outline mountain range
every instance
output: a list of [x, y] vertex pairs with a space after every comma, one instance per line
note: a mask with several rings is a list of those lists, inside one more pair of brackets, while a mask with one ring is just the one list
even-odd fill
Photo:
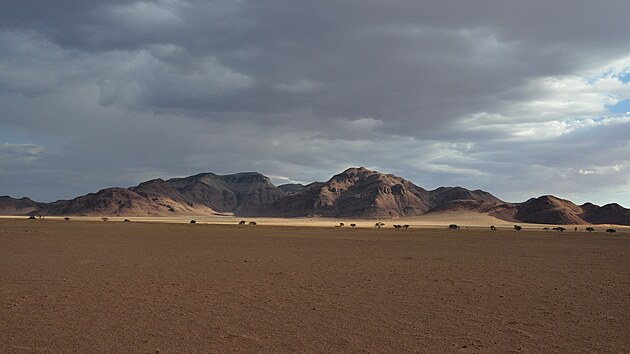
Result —
[[482, 190], [470, 190], [460, 187], [441, 187], [434, 190], [426, 190], [403, 178], [359, 167], [348, 169], [334, 176], [326, 182], [315, 182], [307, 185], [291, 184], [276, 186], [272, 184], [269, 178], [259, 173], [251, 172], [223, 175], [203, 173], [183, 178], [153, 179], [129, 188], [108, 188], [69, 200], [60, 200], [49, 203], [36, 202], [28, 198], [15, 199], [8, 196], [0, 196], [0, 215], [78, 215], [101, 216], [161, 216], [234, 214], [240, 216], [301, 217], [361, 218], [368, 219], [416, 216], [428, 213], [466, 210], [488, 214], [507, 221], [549, 224], [611, 224], [630, 225], [630, 209], [626, 209], [617, 204], [598, 206], [591, 203], [580, 205], [552, 196], [544, 196], [530, 199], [522, 203], [507, 203]]

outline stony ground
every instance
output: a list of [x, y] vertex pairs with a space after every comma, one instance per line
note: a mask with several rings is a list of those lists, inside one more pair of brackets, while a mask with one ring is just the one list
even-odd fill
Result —
[[0, 229], [0, 352], [322, 352], [495, 352], [630, 353], [630, 234], [624, 231], [612, 236], [601, 231], [596, 234], [474, 229], [454, 231], [426, 228], [409, 230], [209, 225], [2, 219]]

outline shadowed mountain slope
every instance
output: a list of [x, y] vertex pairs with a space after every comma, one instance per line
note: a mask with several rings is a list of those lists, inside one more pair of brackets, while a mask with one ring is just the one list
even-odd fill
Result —
[[50, 203], [39, 203], [27, 198], [16, 199], [6, 196], [0, 197], [0, 215], [81, 215], [158, 216], [232, 214], [245, 216], [300, 217], [318, 216], [340, 218], [394, 218], [420, 215], [433, 212], [463, 211], [473, 211], [490, 215], [507, 221], [552, 224], [615, 224], [630, 225], [630, 211], [617, 204], [608, 204], [601, 207], [590, 203], [579, 206], [570, 201], [548, 195], [530, 199], [522, 203], [507, 203], [482, 190], [470, 190], [460, 187], [441, 187], [431, 191], [426, 190], [400, 177], [359, 167], [347, 169], [325, 182], [315, 182], [307, 185], [291, 184], [275, 187], [267, 176], [254, 172], [250, 172], [227, 175], [217, 175], [213, 173], [202, 173], [182, 178], [149, 180], [131, 188], [108, 188], [69, 200], [61, 200]]
[[442, 188], [430, 192], [402, 178], [389, 174], [384, 174], [361, 167], [359, 168], [350, 168], [332, 177], [329, 181], [312, 183], [296, 193], [281, 198], [261, 212], [270, 216], [311, 216], [373, 218], [388, 218], [420, 215], [432, 211], [457, 210], [478, 210], [504, 204], [500, 200], [483, 191], [470, 191], [460, 187]]

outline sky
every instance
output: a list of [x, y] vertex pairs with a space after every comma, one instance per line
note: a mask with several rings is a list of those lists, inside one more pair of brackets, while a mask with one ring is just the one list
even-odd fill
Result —
[[268, 175], [275, 184], [323, 181], [353, 165], [399, 175], [428, 190], [446, 185], [485, 190], [506, 201], [519, 202], [548, 193], [580, 203], [590, 201], [600, 205], [615, 202], [630, 208], [630, 28], [628, 0], [514, 0], [392, 0], [388, 1], [268, 0], [108, 0], [0, 0], [0, 195], [27, 196], [39, 201], [66, 199], [111, 186], [129, 187], [147, 179], [186, 176], [201, 172], [230, 173], [254, 171]]

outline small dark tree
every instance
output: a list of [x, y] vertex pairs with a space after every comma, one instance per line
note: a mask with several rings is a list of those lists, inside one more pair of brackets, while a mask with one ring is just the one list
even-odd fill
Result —
[[454, 224], [450, 224], [449, 227], [449, 229], [454, 230], [458, 230], [461, 228], [458, 225]]
[[192, 224], [196, 224], [196, 220], [191, 220], [190, 223]]
[[245, 225], [246, 223], [246, 221], [245, 220], [241, 220], [238, 225]]
[[258, 224], [254, 221], [250, 221], [252, 222], [249, 222], [249, 226], [250, 225], [254, 226]]
[[353, 223], [349, 225], [354, 228], [355, 226], [356, 228], [356, 224]]
[[520, 231], [522, 230], [522, 226], [518, 225], [514, 225], [514, 230], [516, 231]]
[[64, 217], [64, 221], [65, 219], [66, 221], [71, 219], [68, 217]]
[[611, 233], [615, 233], [616, 231], [615, 229], [611, 228], [610, 228], [606, 230], [606, 232]]
[[407, 224], [406, 224], [402, 226], [404, 227], [403, 228], [407, 229], [411, 226]]
[[491, 226], [490, 227], [491, 231], [495, 231], [498, 229], [493, 225]]
[[588, 227], [587, 226], [586, 231], [590, 232], [594, 232], [596, 230], [592, 227]]

